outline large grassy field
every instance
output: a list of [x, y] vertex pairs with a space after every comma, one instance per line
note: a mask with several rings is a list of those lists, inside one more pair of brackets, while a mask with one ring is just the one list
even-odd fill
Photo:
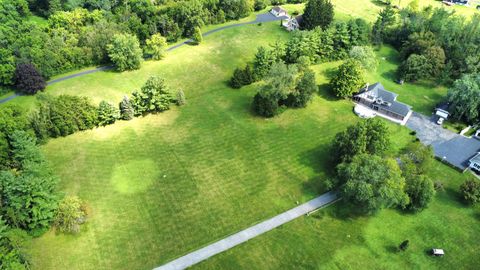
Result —
[[[149, 269], [293, 207], [325, 191], [323, 183], [330, 175], [329, 146], [334, 135], [359, 119], [352, 112], [352, 102], [336, 99], [330, 96], [327, 83], [332, 71], [340, 62], [322, 64], [315, 67], [320, 92], [306, 109], [288, 110], [278, 117], [267, 120], [252, 116], [249, 105], [258, 85], [253, 85], [237, 90], [230, 89], [226, 83], [234, 68], [252, 59], [257, 47], [285, 39], [289, 36], [275, 22], [230, 29], [210, 35], [200, 46], [185, 46], [168, 54], [167, 58], [159, 62], [147, 61], [138, 72], [100, 72], [48, 86], [47, 92], [54, 94], [70, 94], [90, 96], [95, 103], [105, 99], [117, 103], [122, 96], [140, 87], [150, 75], [162, 75], [173, 89], [184, 89], [189, 104], [163, 113], [51, 140], [42, 150], [61, 179], [60, 188], [64, 193], [77, 195], [88, 202], [90, 213], [88, 222], [77, 235], [56, 234], [53, 230], [33, 241], [29, 249], [33, 269]], [[478, 264], [475, 249], [480, 239], [478, 234], [479, 208], [467, 208], [458, 202], [456, 191], [464, 176], [437, 162], [431, 176], [446, 183], [446, 191], [439, 194], [429, 209], [417, 215], [406, 215], [393, 210], [384, 211], [372, 218], [350, 216], [342, 203], [309, 217], [301, 218], [278, 229], [200, 264], [198, 268], [218, 269], [361, 268], [424, 268], [461, 265], [464, 269]], [[428, 113], [446, 90], [428, 85], [396, 85], [392, 80], [398, 53], [385, 46], [378, 53], [380, 64], [378, 69], [367, 74], [369, 82], [380, 81], [388, 88], [400, 94], [399, 99], [411, 104], [418, 111]], [[413, 138], [407, 129], [387, 122], [391, 132], [394, 154]], [[433, 245], [444, 247], [448, 254], [439, 261], [431, 260], [423, 251]], [[411, 249], [404, 254], [395, 254], [392, 248], [405, 239], [411, 239]], [[14, 101], [30, 107], [33, 103], [33, 97], [22, 97]], [[369, 12], [367, 7], [357, 8], [361, 12]]]

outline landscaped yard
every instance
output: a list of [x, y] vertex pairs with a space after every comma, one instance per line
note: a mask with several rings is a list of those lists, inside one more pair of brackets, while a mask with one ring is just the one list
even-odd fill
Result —
[[[146, 61], [140, 70], [120, 73], [110, 71], [91, 74], [51, 85], [45, 90], [53, 95], [66, 94], [89, 96], [96, 103], [105, 100], [117, 103], [125, 95], [140, 87], [150, 75], [161, 75], [174, 90], [184, 89], [188, 104], [170, 111], [52, 140], [42, 149], [61, 181], [60, 186], [65, 193], [78, 195], [88, 203], [90, 216], [79, 235], [56, 234], [52, 231], [33, 241], [30, 250], [33, 269], [150, 269], [291, 208], [325, 191], [324, 183], [331, 170], [329, 147], [334, 135], [359, 120], [352, 112], [352, 102], [331, 97], [327, 83], [332, 70], [339, 62], [314, 65], [321, 92], [306, 109], [288, 110], [279, 116], [268, 120], [252, 116], [249, 105], [259, 85], [252, 85], [235, 91], [225, 84], [235, 68], [251, 60], [258, 46], [271, 44], [277, 40], [286, 40], [288, 34], [274, 22], [229, 29], [211, 35], [198, 47], [184, 46], [168, 54], [164, 60], [158, 62]], [[440, 180], [447, 186], [426, 211], [416, 215], [403, 214], [394, 210], [384, 210], [374, 217], [351, 217], [342, 202], [308, 217], [304, 217], [198, 265], [199, 269], [274, 269], [299, 268], [353, 269], [376, 268], [435, 268], [478, 265], [479, 259], [474, 256], [480, 237], [478, 233], [479, 208], [468, 208], [458, 202], [458, 186], [465, 176], [437, 162], [430, 175], [435, 180]], [[427, 114], [447, 91], [443, 88], [430, 85], [398, 85], [392, 80], [398, 53], [384, 46], [378, 53], [380, 65], [376, 71], [368, 72], [367, 80], [372, 83], [379, 81], [388, 89], [399, 94], [399, 100], [412, 105], [415, 110]], [[389, 123], [395, 153], [413, 139], [406, 128]], [[334, 1], [342, 15], [370, 16], [369, 6]], [[433, 246], [446, 249], [447, 257], [436, 260], [428, 257], [424, 251]], [[405, 239], [411, 240], [411, 248], [404, 254], [394, 253], [394, 248]], [[34, 97], [21, 97], [12, 101], [32, 108]]]

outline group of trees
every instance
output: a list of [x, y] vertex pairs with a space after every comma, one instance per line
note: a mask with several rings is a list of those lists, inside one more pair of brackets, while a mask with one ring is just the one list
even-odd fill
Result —
[[275, 62], [272, 66], [265, 78], [265, 83], [260, 89], [254, 97], [253, 104], [253, 110], [257, 114], [264, 117], [272, 117], [280, 113], [283, 106], [287, 107], [296, 108], [306, 107], [309, 101], [312, 99], [313, 95], [317, 90], [317, 86], [315, 80], [315, 73], [311, 70], [307, 68], [299, 71], [296, 65], [287, 65], [282, 62]]
[[[20, 91], [30, 94], [43, 89], [44, 81], [52, 76], [85, 66], [114, 63], [119, 71], [138, 68], [143, 57], [151, 57], [156, 60], [161, 59], [164, 53], [167, 42], [174, 42], [181, 37], [191, 37], [196, 44], [202, 41], [200, 29], [203, 25], [223, 22], [247, 16], [253, 9], [254, 2], [250, 0], [191, 0], [162, 2], [164, 1], [135, 0], [131, 1], [97, 0], [62, 1], [58, 0], [13, 0], [0, 2], [0, 81], [0, 85], [9, 86], [16, 85]], [[30, 18], [32, 14], [46, 18], [46, 23], [33, 22]], [[37, 79], [22, 80], [26, 76], [32, 76]], [[39, 75], [43, 78], [39, 83]]]
[[[140, 91], [133, 91], [131, 99], [125, 96], [117, 107], [107, 101], [101, 101], [98, 107], [92, 104], [90, 100], [85, 97], [65, 95], [53, 96], [42, 94], [37, 97], [38, 103], [37, 109], [31, 114], [31, 125], [37, 137], [41, 142], [53, 137], [65, 136], [79, 131], [91, 129], [97, 126], [103, 126], [115, 123], [118, 119], [129, 120], [136, 116], [144, 115], [148, 113], [165, 111], [169, 109], [171, 103], [178, 101], [173, 96], [162, 78], [155, 76], [151, 76], [142, 87]], [[177, 95], [179, 98], [178, 104], [185, 103], [185, 97], [182, 90]]]
[[379, 16], [373, 27], [373, 40], [378, 44], [385, 42], [391, 44], [401, 52], [402, 64], [399, 68], [398, 73], [399, 78], [409, 81], [413, 81], [421, 79], [436, 79], [443, 82], [450, 83], [459, 78], [464, 74], [476, 73], [480, 71], [480, 15], [476, 14], [469, 20], [445, 9], [428, 7], [423, 9], [414, 6], [410, 6], [398, 12], [391, 7], [386, 8], [380, 12]]
[[466, 123], [473, 124], [480, 123], [480, 72], [475, 74], [465, 74], [459, 79], [455, 81], [448, 91], [447, 99], [450, 104], [450, 111], [454, 119], [461, 121], [465, 121]]
[[433, 157], [433, 151], [417, 142], [413, 143], [406, 148], [400, 158], [394, 159], [385, 154], [391, 145], [387, 128], [384, 123], [377, 119], [368, 119], [351, 126], [336, 135], [332, 149], [332, 156], [337, 166], [337, 176], [331, 185], [339, 188], [343, 197], [349, 202], [353, 204], [366, 213], [373, 213], [383, 208], [399, 207], [413, 211], [419, 211], [427, 206], [435, 194], [433, 183], [425, 174]]

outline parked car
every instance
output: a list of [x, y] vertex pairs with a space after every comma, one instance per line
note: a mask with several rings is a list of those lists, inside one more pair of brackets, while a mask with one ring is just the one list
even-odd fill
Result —
[[445, 254], [443, 249], [438, 249], [432, 248], [431, 253], [434, 256], [444, 256], [444, 254]]
[[439, 125], [442, 125], [444, 121], [444, 118], [440, 117], [439, 117], [436, 123]]

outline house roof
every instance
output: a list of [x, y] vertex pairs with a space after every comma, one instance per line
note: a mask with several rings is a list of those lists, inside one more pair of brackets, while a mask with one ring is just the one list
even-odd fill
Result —
[[276, 6], [271, 9], [277, 12], [283, 12], [281, 11], [286, 12], [286, 10], [279, 6]]
[[385, 89], [381, 83], [377, 83], [361, 89], [360, 94], [367, 93], [367, 92], [376, 100], [375, 105], [386, 110], [405, 117], [411, 110], [411, 106], [405, 104], [401, 102], [395, 101], [398, 95]]
[[303, 20], [303, 15], [299, 15], [295, 17], [296, 20], [299, 25], [301, 25]]

